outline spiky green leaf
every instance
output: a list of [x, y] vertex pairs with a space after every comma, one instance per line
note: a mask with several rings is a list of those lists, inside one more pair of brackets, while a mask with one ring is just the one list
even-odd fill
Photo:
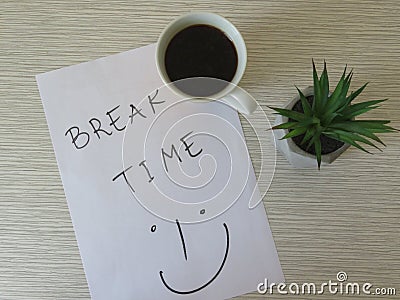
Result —
[[283, 137], [280, 139], [286, 139], [295, 137], [303, 134], [307, 131], [307, 127], [299, 127], [301, 128], [297, 128], [290, 131]]
[[314, 136], [316, 129], [312, 127], [313, 128], [308, 128], [310, 129], [306, 131], [304, 136], [301, 142], [301, 145], [303, 145], [308, 141]]
[[329, 82], [326, 64], [325, 60], [324, 62], [324, 68], [320, 78], [320, 85], [321, 93], [320, 98], [321, 96], [320, 102], [321, 106], [321, 110], [324, 110], [328, 100], [329, 90]]
[[380, 139], [372, 132], [368, 129], [362, 126], [361, 124], [350, 121], [346, 121], [348, 122], [336, 123], [332, 125], [331, 124], [331, 128], [340, 129], [349, 132], [358, 133], [356, 134], [362, 135], [375, 141], [383, 145], [384, 146], [386, 146], [381, 139]]
[[322, 157], [321, 141], [319, 137], [318, 139], [316, 139], [314, 143], [314, 147], [317, 159], [318, 169], [320, 169]]
[[344, 107], [346, 104], [346, 96], [348, 92], [350, 86], [353, 73], [351, 70], [344, 80], [343, 85], [338, 96], [337, 97], [335, 103], [331, 103], [333, 104], [326, 110], [326, 114], [328, 115], [332, 113], [340, 110], [340, 108]]
[[378, 106], [370, 106], [372, 107], [368, 107], [361, 109], [348, 113], [337, 113], [337, 117], [334, 122], [338, 122], [350, 120], [354, 119], [355, 117], [365, 113], [373, 109], [378, 108]]
[[368, 82], [366, 83], [361, 87], [354, 92], [350, 92], [352, 93], [346, 98], [346, 104], [348, 105], [363, 91], [368, 84]]
[[365, 128], [372, 130], [383, 130], [383, 132], [391, 132], [396, 131], [398, 130], [394, 128], [384, 124], [387, 124], [391, 122], [388, 120], [355, 120], [351, 122], [354, 122], [355, 124], [359, 124]]
[[289, 118], [297, 121], [301, 121], [306, 119], [306, 116], [303, 114], [292, 110], [279, 108], [273, 107], [269, 107], [269, 108], [274, 110], [279, 114], [283, 116], [285, 116]]
[[336, 132], [336, 130], [331, 130], [333, 131], [325, 132], [324, 133], [324, 134], [334, 139], [338, 140], [356, 147], [357, 148], [367, 153], [371, 154], [371, 153], [361, 146], [351, 138], [350, 138], [347, 136]]
[[308, 117], [312, 116], [312, 109], [307, 99], [301, 91], [296, 86], [296, 88], [298, 91], [300, 98], [303, 110], [305, 115], [309, 116]]
[[313, 71], [313, 77], [314, 95], [314, 99], [313, 103], [312, 108], [316, 113], [319, 113], [321, 109], [321, 90], [320, 83], [319, 81], [317, 72], [314, 61], [312, 59]]
[[[343, 137], [347, 139], [347, 141], [351, 140], [354, 142], [361, 142], [368, 145], [373, 147], [381, 151], [382, 150], [370, 141], [363, 137], [353, 132], [350, 132], [338, 129], [331, 129], [328, 131], [328, 135], [331, 132], [335, 132], [340, 138], [344, 138]], [[346, 142], [346, 141], [342, 140], [342, 141]]]
[[335, 107], [337, 107], [340, 100], [339, 98], [342, 92], [343, 86], [345, 82], [347, 66], [346, 66], [342, 75], [339, 81], [336, 86], [334, 91], [329, 98], [329, 100], [326, 107], [325, 108], [325, 112], [331, 111], [329, 112], [331, 112], [335, 111]]
[[345, 116], [349, 115], [352, 117], [356, 116], [361, 114], [362, 113], [357, 113], [364, 109], [369, 108], [377, 108], [377, 106], [376, 105], [385, 101], [389, 99], [382, 99], [380, 100], [376, 100], [366, 101], [359, 103], [347, 106], [340, 111], [341, 114]]
[[277, 129], [292, 129], [300, 125], [299, 124], [298, 122], [285, 122], [287, 123], [283, 123], [272, 127], [272, 129], [276, 130]]
[[328, 116], [324, 118], [323, 117], [322, 124], [325, 127], [330, 127], [328, 126], [332, 123], [334, 119], [338, 117], [338, 114], [337, 113], [333, 113]]
[[312, 137], [309, 141], [309, 142], [306, 148], [307, 150], [314, 144], [317, 139], [320, 139], [321, 132], [320, 131], [316, 129], [313, 136]]

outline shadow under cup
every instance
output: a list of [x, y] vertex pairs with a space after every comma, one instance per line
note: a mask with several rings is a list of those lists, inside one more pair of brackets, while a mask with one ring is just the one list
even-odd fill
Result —
[[212, 101], [212, 96], [217, 94], [224, 90], [230, 83], [226, 81], [214, 78], [202, 77], [196, 77], [192, 78], [187, 78], [175, 81], [171, 83], [173, 85], [182, 92], [187, 95], [191, 97], [200, 98], [210, 98]]

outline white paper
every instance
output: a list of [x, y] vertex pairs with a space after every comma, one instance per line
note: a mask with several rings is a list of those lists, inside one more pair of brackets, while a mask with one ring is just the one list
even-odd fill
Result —
[[[174, 96], [167, 88], [163, 88], [154, 63], [155, 44], [141, 48], [38, 75], [37, 80], [86, 275], [92, 299], [224, 299], [256, 290], [258, 284], [267, 278], [269, 282], [282, 283], [283, 275], [263, 204], [249, 210], [248, 205], [256, 181], [245, 145], [238, 116], [234, 110], [218, 102], [201, 103], [187, 102], [168, 108], [169, 102]], [[205, 213], [218, 215], [210, 220], [188, 224], [190, 212], [167, 199], [193, 204], [195, 218], [202, 201], [218, 193], [226, 183], [241, 186], [239, 196], [237, 187], [232, 187], [212, 204], [204, 203]], [[175, 145], [182, 162], [175, 157], [166, 159], [168, 168], [166, 173], [161, 147], [169, 151]], [[192, 155], [202, 150], [201, 156], [191, 157], [180, 140], [185, 133], [190, 133], [187, 139]], [[216, 128], [220, 128], [222, 143], [206, 134], [215, 132]], [[130, 123], [132, 104], [143, 114], [136, 114]], [[156, 205], [161, 217], [149, 211], [147, 206]], [[148, 99], [152, 98], [163, 103], [150, 105]], [[80, 133], [74, 144], [72, 140], [78, 129]], [[238, 198], [232, 206], [230, 196]], [[101, 122], [102, 131], [94, 132]], [[149, 173], [140, 164], [144, 160]], [[238, 172], [246, 179], [244, 186]], [[204, 184], [195, 188], [196, 182]], [[176, 182], [187, 186], [181, 188]], [[126, 168], [124, 175], [118, 176]]]

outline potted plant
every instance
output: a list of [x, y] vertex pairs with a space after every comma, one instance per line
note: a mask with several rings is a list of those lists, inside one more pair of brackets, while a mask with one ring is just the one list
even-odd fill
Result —
[[391, 121], [385, 120], [358, 120], [357, 117], [366, 112], [376, 108], [387, 99], [366, 101], [354, 104], [353, 100], [357, 98], [368, 84], [366, 83], [354, 92], [348, 93], [353, 73], [351, 70], [347, 75], [345, 69], [333, 92], [330, 92], [327, 69], [325, 61], [323, 71], [319, 79], [313, 60], [313, 86], [301, 91], [296, 87], [299, 95], [293, 99], [283, 108], [269, 107], [278, 113], [274, 128], [277, 147], [294, 167], [311, 167], [317, 165], [319, 169], [322, 163], [331, 163], [351, 145], [370, 154], [360, 143], [375, 147], [380, 150], [376, 143], [386, 146], [376, 134], [395, 131], [395, 129], [387, 125]]

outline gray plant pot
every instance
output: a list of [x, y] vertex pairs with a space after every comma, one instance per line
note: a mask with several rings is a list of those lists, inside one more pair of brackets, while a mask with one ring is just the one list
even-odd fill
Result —
[[[295, 144], [291, 138], [282, 140], [279, 140], [288, 133], [288, 130], [279, 129], [274, 131], [274, 135], [277, 148], [285, 157], [293, 167], [298, 168], [317, 168], [317, 161], [315, 156], [303, 150]], [[345, 143], [342, 147], [333, 152], [328, 154], [322, 155], [322, 165], [330, 164], [340, 156], [350, 145]], [[296, 96], [283, 107], [286, 109], [292, 109], [293, 107], [300, 99], [299, 95]], [[278, 125], [284, 123], [288, 121], [288, 118], [278, 114], [275, 120], [274, 125]], [[313, 87], [311, 86], [303, 90], [303, 94], [307, 97], [314, 94]]]

